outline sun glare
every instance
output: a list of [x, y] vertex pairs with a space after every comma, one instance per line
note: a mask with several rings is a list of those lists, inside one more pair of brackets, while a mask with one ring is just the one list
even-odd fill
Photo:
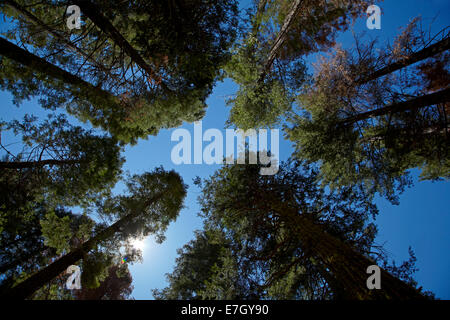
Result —
[[145, 248], [145, 239], [133, 239], [131, 242], [131, 244], [134, 248], [142, 250]]

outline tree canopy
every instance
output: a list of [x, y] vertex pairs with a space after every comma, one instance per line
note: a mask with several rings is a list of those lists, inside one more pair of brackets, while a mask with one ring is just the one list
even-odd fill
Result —
[[[42, 235], [38, 231], [35, 237], [45, 246], [55, 249], [58, 257], [50, 256], [45, 264], [36, 266], [28, 273], [22, 272], [19, 278], [12, 283], [8, 282], [3, 289], [2, 295], [7, 295], [19, 298], [28, 298], [45, 284], [53, 280], [70, 266], [82, 260], [83, 273], [81, 278], [83, 286], [89, 288], [98, 288], [103, 280], [107, 277], [109, 268], [120, 263], [123, 254], [131, 262], [139, 258], [139, 253], [129, 244], [132, 239], [147, 236], [151, 234], [155, 235], [160, 243], [164, 240], [164, 233], [170, 222], [174, 221], [182, 207], [186, 192], [186, 188], [179, 175], [172, 171], [168, 172], [159, 167], [152, 172], [131, 176], [126, 182], [128, 193], [119, 196], [109, 195], [97, 200], [95, 205], [99, 214], [115, 222], [110, 225], [98, 224], [86, 217], [77, 223], [68, 216], [59, 216], [52, 212], [48, 212], [42, 217], [32, 217], [40, 222]], [[33, 253], [38, 256], [44, 252], [37, 251]], [[6, 216], [7, 222], [12, 217]]]
[[[126, 143], [158, 133], [159, 129], [179, 126], [184, 121], [192, 122], [203, 117], [206, 106], [205, 101], [219, 75], [220, 68], [229, 58], [228, 48], [234, 40], [237, 20], [237, 8], [235, 0], [157, 2], [139, 1], [110, 3], [106, 2], [76, 1], [88, 20], [82, 30], [68, 30], [65, 17], [66, 3], [57, 1], [39, 1], [10, 1], [2, 2], [2, 13], [14, 19], [13, 27], [3, 34], [1, 54], [0, 87], [11, 92], [17, 103], [26, 98], [39, 97], [43, 106], [51, 109], [62, 107], [82, 120], [108, 131], [119, 140]], [[19, 47], [26, 44], [26, 48]]]
[[[138, 172], [124, 172], [127, 148], [152, 135], [205, 117], [208, 98], [218, 82], [230, 78], [238, 89], [228, 98], [229, 114], [224, 127], [246, 130], [280, 127], [295, 150], [274, 175], [261, 175], [262, 163], [246, 165], [227, 162], [209, 178], [196, 178], [194, 183], [201, 189], [198, 199], [203, 226], [178, 252], [173, 272], [167, 274], [167, 287], [153, 290], [153, 297], [162, 300], [318, 299], [325, 300], [358, 299], [433, 299], [414, 279], [416, 257], [413, 250], [409, 250], [410, 259], [397, 266], [375, 239], [378, 233], [376, 194], [398, 205], [400, 193], [413, 184], [409, 172], [419, 168], [421, 180], [450, 179], [449, 118], [450, 83], [448, 27], [435, 34], [425, 32], [419, 18], [413, 19], [394, 40], [392, 45], [369, 41], [357, 34], [352, 49], [337, 43], [338, 36], [349, 30], [358, 18], [367, 15], [368, 0], [254, 0], [246, 12], [240, 12], [238, 0], [105, 1], [81, 0], [60, 1], [2, 0], [0, 10], [5, 23], [0, 36], [0, 90], [10, 93], [13, 105], [21, 106], [25, 100], [35, 100], [49, 116], [39, 119], [35, 113], [0, 123], [0, 298], [24, 299], [132, 300], [132, 278], [128, 264], [142, 261], [142, 253], [132, 242], [151, 236], [163, 243], [167, 229], [183, 209], [188, 187], [175, 170], [132, 168]], [[382, 289], [372, 291], [367, 285], [368, 267], [378, 266], [383, 279]], [[80, 268], [82, 289], [67, 289], [67, 269]], [[81, 28], [71, 28], [69, 6], [78, 6], [82, 15]]]
[[[167, 275], [169, 286], [162, 290], [154, 290], [155, 297], [161, 299], [339, 299], [418, 298], [422, 296], [409, 276], [414, 272], [414, 265], [405, 264], [407, 272], [395, 274], [410, 282], [406, 283], [384, 270], [383, 290], [371, 291], [366, 288], [366, 270], [369, 265], [385, 262], [388, 267], [386, 258], [373, 242], [378, 230], [373, 223], [366, 223], [368, 215], [377, 215], [377, 209], [360, 189], [353, 187], [337, 192], [323, 190], [317, 180], [318, 170], [301, 162], [293, 161], [282, 165], [276, 176], [260, 176], [258, 165], [236, 165], [226, 166], [202, 183], [202, 193], [199, 199], [201, 206], [201, 214], [205, 219], [204, 231], [196, 233], [195, 239], [181, 249], [174, 272]], [[395, 267], [390, 267], [389, 271], [395, 271]]]
[[303, 91], [297, 98], [301, 111], [291, 115], [285, 129], [289, 139], [296, 144], [296, 157], [320, 164], [323, 179], [331, 186], [347, 185], [360, 183], [373, 193], [377, 192], [392, 201], [396, 201], [396, 194], [409, 184], [408, 169], [421, 168], [421, 178], [433, 180], [449, 177], [448, 110], [449, 93], [448, 88], [448, 34], [443, 33], [429, 44], [429, 38], [420, 30], [417, 18], [398, 36], [393, 46], [377, 52], [374, 41], [366, 45], [357, 40], [356, 48], [352, 51], [337, 47], [329, 58], [322, 58], [312, 82], [305, 85]]

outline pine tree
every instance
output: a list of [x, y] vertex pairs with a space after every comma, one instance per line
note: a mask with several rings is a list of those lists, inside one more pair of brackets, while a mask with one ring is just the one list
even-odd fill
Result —
[[[106, 135], [96, 135], [93, 131], [84, 129], [78, 126], [72, 126], [64, 115], [56, 116], [50, 115], [47, 119], [39, 123], [37, 117], [26, 115], [22, 121], [16, 120], [3, 124], [4, 130], [13, 132], [23, 143], [23, 147], [20, 152], [14, 154], [2, 145], [7, 152], [8, 158], [0, 162], [1, 174], [16, 179], [19, 184], [29, 180], [30, 185], [35, 184], [32, 191], [40, 198], [44, 198], [53, 203], [67, 206], [84, 204], [104, 193], [108, 193], [120, 177], [122, 164], [124, 160], [121, 156], [121, 150], [116, 140]], [[11, 181], [11, 189], [15, 183]]]
[[[81, 1], [77, 2], [87, 20], [81, 30], [69, 31], [66, 24], [65, 4], [52, 1], [34, 2], [25, 0], [19, 1], [10, 0], [1, 6], [2, 11], [18, 23], [4, 34], [10, 41], [2, 39], [1, 88], [12, 92], [17, 102], [25, 98], [39, 96], [44, 107], [48, 108], [63, 107], [83, 121], [90, 121], [94, 126], [103, 128], [123, 143], [136, 143], [138, 138], [145, 138], [158, 133], [159, 129], [179, 126], [185, 121], [191, 122], [202, 118], [206, 106], [205, 101], [220, 73], [220, 69], [229, 57], [228, 48], [234, 40], [237, 12], [236, 2], [232, 0], [218, 0], [213, 3], [204, 0], [149, 3], [145, 1], [112, 4], [106, 1]], [[27, 50], [18, 47], [23, 43], [27, 43]]]
[[[378, 213], [376, 208], [358, 187], [350, 187], [337, 192], [323, 190], [317, 180], [318, 171], [303, 163], [282, 164], [278, 174], [274, 176], [259, 176], [259, 166], [253, 165], [242, 166], [236, 165], [225, 166], [203, 184], [203, 193], [200, 199], [202, 215], [205, 219], [205, 230], [216, 230], [225, 237], [225, 241], [211, 242], [211, 249], [215, 243], [223, 244], [223, 249], [217, 247], [215, 252], [229, 252], [218, 259], [214, 253], [202, 265], [201, 255], [198, 251], [203, 245], [196, 248], [197, 242], [204, 243], [203, 236], [199, 237], [181, 253], [176, 270], [169, 278], [170, 286], [160, 293], [160, 297], [177, 297], [177, 294], [191, 298], [185, 288], [193, 285], [191, 296], [194, 292], [200, 297], [202, 292], [211, 299], [215, 287], [216, 293], [225, 291], [232, 285], [241, 294], [240, 298], [258, 297], [263, 298], [275, 297], [292, 299], [311, 298], [352, 299], [422, 299], [422, 293], [381, 268], [382, 290], [369, 290], [366, 283], [369, 276], [366, 272], [369, 266], [377, 264], [377, 257], [371, 256], [376, 229], [374, 225], [366, 223], [368, 215]], [[203, 285], [186, 280], [192, 279], [190, 266], [200, 269], [213, 264], [217, 267], [197, 275], [208, 286]]]
[[417, 18], [397, 38], [393, 47], [388, 47], [378, 55], [374, 49], [375, 41], [365, 45], [358, 41], [354, 52], [337, 47], [333, 58], [323, 59], [311, 85], [306, 85], [298, 100], [302, 112], [291, 115], [286, 131], [290, 140], [296, 144], [296, 157], [313, 162], [320, 162], [323, 180], [333, 187], [361, 183], [372, 194], [377, 192], [396, 203], [398, 193], [411, 183], [407, 173], [409, 169], [418, 168], [422, 169], [421, 178], [434, 180], [449, 177], [448, 146], [448, 130], [449, 72], [447, 66], [448, 57], [448, 35], [441, 34], [442, 39], [437, 38], [430, 44], [426, 35], [417, 28]]
[[366, 1], [294, 1], [276, 0], [278, 1], [260, 1], [257, 6], [256, 11], [251, 22], [252, 28], [244, 38], [234, 46], [232, 59], [225, 69], [227, 75], [239, 85], [239, 90], [234, 98], [230, 99], [228, 103], [231, 107], [228, 123], [242, 129], [256, 128], [270, 126], [279, 122], [293, 106], [295, 96], [300, 87], [304, 82], [306, 74], [304, 59], [308, 54], [327, 49], [334, 44], [334, 40], [339, 30], [345, 30], [351, 20], [363, 12]]
[[[85, 264], [91, 261], [95, 265], [88, 268], [104, 270], [110, 264], [108, 257], [103, 255], [98, 246], [112, 242], [115, 248], [129, 238], [145, 236], [153, 233], [161, 242], [164, 238], [163, 234], [169, 223], [176, 218], [181, 208], [186, 192], [186, 187], [179, 176], [174, 171], [168, 172], [158, 167], [154, 172], [132, 177], [127, 181], [128, 195], [106, 198], [99, 206], [100, 214], [115, 216], [118, 220], [111, 225], [99, 231], [87, 241], [83, 242], [62, 257], [53, 262], [14, 286], [3, 295], [19, 299], [24, 299], [66, 270], [70, 266], [82, 259]], [[95, 255], [89, 261], [89, 253]]]

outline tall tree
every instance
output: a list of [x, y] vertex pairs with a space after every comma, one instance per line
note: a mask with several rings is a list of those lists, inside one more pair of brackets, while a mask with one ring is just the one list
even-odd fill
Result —
[[357, 41], [356, 50], [352, 51], [336, 48], [334, 56], [321, 61], [312, 82], [306, 85], [298, 98], [300, 112], [293, 114], [286, 129], [288, 136], [296, 145], [296, 157], [320, 163], [323, 181], [334, 187], [360, 183], [373, 194], [377, 192], [392, 201], [397, 201], [397, 193], [411, 183], [407, 173], [409, 169], [418, 168], [422, 169], [421, 178], [432, 180], [450, 177], [448, 119], [449, 86], [448, 51], [449, 35], [444, 33], [439, 34], [430, 42], [427, 35], [418, 28], [417, 18], [397, 38], [393, 47], [388, 47], [379, 54], [374, 49], [375, 41], [365, 45]]
[[[117, 45], [143, 70], [147, 73], [147, 76], [152, 77], [158, 77], [158, 76], [152, 66], [149, 65], [142, 57], [120, 33], [106, 17], [104, 17], [101, 11], [101, 8], [96, 5], [89, 0], [75, 0], [74, 4], [80, 6], [82, 11], [91, 21], [111, 38], [114, 42]], [[169, 91], [169, 89], [161, 78], [161, 82], [159, 84], [163, 89]]]
[[[116, 140], [104, 135], [96, 135], [92, 132], [69, 124], [64, 116], [51, 116], [43, 122], [38, 123], [36, 117], [26, 116], [23, 121], [12, 121], [2, 125], [2, 133], [13, 133], [17, 139], [22, 140], [22, 144], [9, 141], [11, 134], [3, 135], [0, 147], [7, 153], [0, 163], [0, 186], [1, 190], [0, 205], [0, 245], [2, 249], [0, 256], [0, 271], [7, 280], [15, 279], [22, 273], [29, 273], [47, 264], [49, 259], [57, 255], [56, 248], [45, 243], [42, 233], [40, 222], [50, 213], [62, 218], [72, 216], [67, 207], [76, 206], [86, 207], [93, 201], [109, 193], [120, 177], [123, 160]], [[10, 150], [7, 145], [17, 145]]]
[[[177, 217], [186, 193], [186, 188], [178, 174], [172, 171], [168, 172], [158, 167], [155, 171], [138, 176], [133, 176], [127, 181], [128, 195], [107, 198], [99, 205], [101, 213], [117, 217], [118, 221], [98, 232], [88, 240], [82, 243], [65, 255], [13, 287], [4, 295], [9, 297], [25, 299], [41, 287], [66, 270], [69, 266], [74, 264], [82, 258], [86, 264], [86, 254], [92, 251], [97, 252], [98, 246], [111, 241], [117, 245], [132, 237], [139, 237], [154, 234], [161, 242], [164, 238], [163, 234], [169, 223]], [[99, 263], [94, 255], [93, 263]]]
[[[11, 286], [18, 277], [23, 273], [33, 272], [35, 268], [46, 264], [49, 259], [57, 255], [55, 249], [45, 245], [40, 226], [40, 222], [44, 217], [47, 212], [44, 203], [36, 204], [30, 208], [21, 207], [15, 215], [12, 215], [12, 210], [7, 207], [7, 203], [3, 202], [5, 207], [2, 210], [2, 221], [0, 237], [0, 245], [2, 249], [0, 256], [0, 273], [2, 276], [1, 287], [4, 288]], [[19, 196], [13, 197], [10, 191], [6, 190], [2, 187], [3, 195], [7, 195], [17, 201]], [[56, 214], [61, 216], [65, 212], [57, 209]]]
[[14, 154], [3, 145], [4, 141], [0, 142], [1, 147], [7, 152], [7, 158], [0, 162], [2, 175], [16, 177], [20, 186], [27, 179], [31, 184], [35, 184], [32, 189], [35, 195], [49, 202], [66, 206], [83, 204], [99, 197], [103, 193], [108, 193], [121, 176], [121, 168], [124, 160], [121, 156], [121, 149], [118, 145], [117, 140], [106, 135], [99, 135], [90, 130], [86, 130], [78, 126], [72, 126], [63, 115], [55, 116], [51, 115], [39, 124], [36, 117], [26, 115], [22, 121], [16, 120], [3, 124], [3, 130], [13, 132], [23, 143], [23, 148]]
[[[77, 243], [89, 237], [95, 229], [101, 227], [85, 215], [74, 214], [70, 211], [61, 208], [53, 209], [43, 201], [29, 207], [27, 211], [21, 210], [22, 215], [13, 217], [7, 216], [1, 235], [0, 243], [2, 247], [1, 262], [1, 272], [3, 277], [1, 287], [2, 294], [11, 288], [14, 284], [55, 260], [60, 255], [67, 251]], [[44, 297], [56, 288], [53, 283], [36, 295]], [[67, 297], [68, 291], [64, 290], [59, 293]], [[60, 282], [60, 278], [55, 282]]]
[[[219, 230], [208, 229], [208, 230], [196, 231], [194, 239], [177, 251], [179, 255], [176, 260], [174, 272], [166, 275], [169, 285], [161, 290], [153, 289], [153, 296], [159, 300], [187, 300], [210, 299], [220, 299], [224, 300], [235, 299], [245, 299], [248, 293], [245, 284], [245, 276], [243, 276], [243, 270], [238, 270], [234, 258], [231, 254], [231, 241], [227, 239], [225, 234]], [[219, 284], [214, 279], [218, 273], [224, 275]], [[243, 283], [239, 285], [238, 278], [242, 279]]]
[[389, 74], [426, 59], [450, 49], [450, 38], [447, 37], [437, 42], [427, 46], [419, 51], [411, 53], [407, 56], [399, 57], [397, 61], [391, 63], [381, 68], [370, 74], [361, 76], [356, 82], [361, 85]]
[[[131, 245], [132, 241], [115, 241], [111, 239], [91, 251], [83, 254], [83, 258], [78, 265], [82, 270], [80, 282], [81, 289], [67, 289], [68, 276], [63, 272], [34, 292], [29, 298], [33, 300], [68, 300], [75, 299], [82, 293], [102, 293], [105, 300], [108, 296], [108, 292], [112, 294], [116, 292], [118, 299], [123, 292], [123, 295], [130, 294], [132, 289], [126, 283], [131, 283], [129, 276], [127, 264], [141, 260], [141, 251]], [[37, 265], [31, 272], [22, 273], [14, 282], [19, 283], [40, 269], [57, 260], [72, 250], [76, 249], [88, 239], [104, 229], [107, 225], [97, 224], [85, 215], [59, 217], [49, 212], [40, 222], [42, 229], [42, 234], [45, 240], [45, 244], [52, 248], [56, 249], [57, 256], [52, 257], [44, 266]], [[123, 257], [126, 257], [127, 263], [123, 265]]]
[[365, 12], [366, 1], [293, 1], [275, 0], [267, 3], [263, 1], [259, 2], [255, 15], [251, 22], [252, 27], [248, 34], [234, 47], [232, 59], [225, 69], [227, 73], [239, 86], [237, 96], [227, 101], [232, 108], [228, 122], [242, 129], [269, 126], [277, 123], [292, 107], [296, 92], [304, 81], [306, 70], [303, 60], [308, 54], [329, 48], [333, 43], [338, 31], [346, 29], [351, 19]]
[[[130, 103], [115, 96], [110, 93], [55, 65], [36, 55], [31, 53], [0, 37], [0, 53], [3, 57], [1, 62], [2, 79], [0, 84], [2, 89], [12, 91], [17, 101], [32, 96], [45, 95], [49, 96], [46, 106], [53, 109], [62, 104], [66, 103], [68, 112], [73, 114], [83, 121], [89, 120], [93, 125], [107, 130], [118, 139], [126, 141], [124, 137], [139, 136], [146, 132], [139, 128], [135, 129], [124, 126], [123, 120], [126, 114], [127, 106], [130, 107]], [[82, 99], [75, 110], [70, 105], [78, 99]]]
[[302, 7], [304, 0], [295, 0], [292, 4], [292, 6], [287, 14], [285, 19], [277, 36], [273, 43], [269, 53], [268, 57], [264, 63], [260, 77], [258, 80], [259, 82], [263, 82], [266, 74], [270, 71], [275, 59], [279, 54], [280, 50], [287, 38], [287, 36], [292, 24], [299, 15], [301, 10], [305, 8]]
[[7, 38], [16, 40], [17, 44], [27, 43], [28, 54], [19, 50], [10, 43], [3, 42], [29, 58], [23, 59], [5, 48], [1, 53], [3, 57], [0, 71], [2, 75], [1, 87], [12, 92], [17, 101], [34, 96], [40, 96], [44, 107], [65, 106], [69, 112], [110, 132], [119, 140], [126, 143], [158, 133], [159, 129], [178, 126], [184, 121], [195, 121], [202, 117], [206, 106], [205, 100], [211, 91], [220, 69], [229, 57], [227, 49], [234, 39], [237, 9], [235, 0], [218, 0], [213, 3], [204, 0], [149, 3], [145, 1], [120, 3], [81, 1], [77, 2], [88, 19], [81, 30], [70, 31], [67, 27], [65, 13], [66, 7], [64, 3], [53, 1], [34, 2], [27, 0], [9, 0], [0, 7], [7, 16], [15, 19], [16, 25], [4, 34]]
[[[369, 290], [366, 284], [369, 276], [366, 272], [368, 267], [377, 263], [376, 258], [372, 255], [375, 226], [365, 223], [368, 215], [377, 213], [376, 208], [366, 196], [364, 192], [356, 187], [350, 187], [337, 192], [323, 190], [317, 180], [318, 171], [309, 166], [299, 162], [282, 165], [278, 174], [274, 176], [259, 176], [259, 166], [253, 165], [244, 166], [234, 165], [224, 167], [205, 182], [200, 200], [202, 211], [202, 216], [206, 218], [205, 229], [222, 230], [230, 244], [231, 262], [228, 258], [228, 272], [218, 268], [217, 278], [210, 279], [210, 285], [223, 283], [224, 275], [233, 275], [233, 263], [237, 266], [238, 272], [247, 276], [245, 286], [240, 282], [235, 282], [235, 288], [246, 288], [246, 296], [268, 297], [272, 294], [279, 295], [282, 287], [286, 296], [290, 290], [291, 297], [319, 296], [324, 294], [318, 289], [326, 290], [328, 298], [365, 299], [419, 299], [424, 297], [417, 290], [382, 269], [381, 274], [382, 290]], [[185, 266], [181, 266], [174, 275], [175, 279]]]
[[99, 287], [94, 289], [84, 288], [74, 293], [76, 300], [126, 300], [130, 299], [131, 294], [133, 290], [132, 281], [132, 277], [126, 265], [122, 266], [115, 265], [110, 267], [108, 271], [108, 276], [101, 282]]

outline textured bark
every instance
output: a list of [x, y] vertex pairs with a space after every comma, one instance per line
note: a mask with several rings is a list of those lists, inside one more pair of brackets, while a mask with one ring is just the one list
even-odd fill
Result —
[[413, 299], [426, 299], [416, 289], [396, 278], [381, 268], [381, 290], [369, 290], [367, 287], [367, 280], [370, 275], [366, 273], [367, 268], [375, 263], [339, 239], [324, 231], [323, 227], [313, 222], [308, 218], [297, 213], [297, 211], [286, 206], [282, 206], [277, 209], [282, 212], [283, 217], [297, 235], [302, 244], [303, 251], [317, 258], [323, 264], [323, 272], [327, 273], [326, 278], [333, 277], [333, 286], [339, 288], [339, 291], [346, 294], [340, 295], [348, 299], [396, 299], [400, 300]]
[[297, 16], [298, 16], [303, 4], [303, 0], [295, 0], [288, 15], [286, 17], [282, 27], [275, 40], [273, 44], [267, 60], [266, 60], [262, 71], [260, 75], [259, 82], [263, 82], [266, 75], [270, 70], [272, 66], [274, 61], [277, 56], [280, 49], [286, 40], [288, 32], [292, 24]]
[[412, 54], [407, 57], [378, 70], [371, 74], [365, 77], [360, 78], [356, 82], [357, 85], [361, 85], [401, 69], [432, 56], [450, 49], [450, 37], [440, 41], [417, 52]]
[[[130, 221], [140, 214], [139, 212], [133, 214], [129, 214], [84, 243], [78, 248], [74, 250], [47, 266], [12, 288], [7, 292], [1, 294], [0, 298], [19, 299], [25, 299], [31, 295], [40, 288], [66, 270], [69, 266], [74, 264], [78, 261], [83, 258], [84, 254], [87, 253], [98, 245], [103, 241], [111, 237], [116, 233], [122, 231]], [[145, 206], [149, 206], [159, 200], [163, 195], [163, 191], [146, 202]]]

